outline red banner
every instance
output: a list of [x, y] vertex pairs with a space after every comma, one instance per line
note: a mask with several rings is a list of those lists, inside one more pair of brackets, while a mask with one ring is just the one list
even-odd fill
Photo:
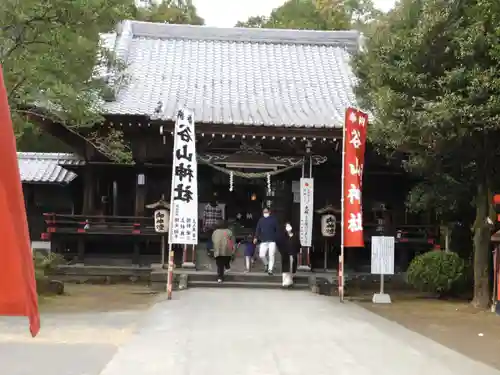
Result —
[[366, 145], [366, 138], [368, 122], [368, 115], [353, 108], [347, 108], [346, 113], [343, 140], [343, 173], [342, 178], [343, 182], [343, 243], [344, 247], [364, 247], [363, 230], [362, 195], [362, 178], [364, 162], [364, 157]]
[[34, 272], [34, 267], [29, 235], [24, 201], [17, 158], [15, 139], [1, 67], [0, 65], [0, 154], [1, 158], [0, 175], [0, 239], [2, 243], [0, 250], [0, 315], [17, 316], [28, 316], [30, 323], [31, 335], [36, 336], [40, 328], [40, 322]]

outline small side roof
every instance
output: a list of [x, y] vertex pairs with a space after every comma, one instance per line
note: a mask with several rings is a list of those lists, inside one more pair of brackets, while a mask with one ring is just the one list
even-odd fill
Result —
[[74, 172], [68, 170], [63, 167], [65, 165], [81, 165], [85, 164], [84, 160], [74, 154], [62, 153], [49, 153], [27, 152], [17, 152], [20, 174], [22, 183], [39, 184], [67, 184], [74, 180], [77, 176]]

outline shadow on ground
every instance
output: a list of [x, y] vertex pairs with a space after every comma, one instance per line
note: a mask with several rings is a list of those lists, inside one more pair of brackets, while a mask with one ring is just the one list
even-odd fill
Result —
[[17, 375], [98, 375], [116, 352], [118, 347], [129, 340], [147, 309], [156, 301], [157, 297], [151, 294], [145, 286], [123, 285], [78, 285], [66, 284], [66, 295], [41, 299], [40, 303], [42, 328], [40, 334], [33, 340], [29, 335], [27, 321], [23, 318], [12, 318], [0, 317], [0, 353], [2, 374]]
[[357, 291], [349, 298], [354, 302], [371, 311], [387, 319], [395, 322], [413, 331], [428, 337], [437, 342], [461, 353], [471, 358], [496, 368], [500, 370], [500, 316], [490, 312], [473, 308], [467, 301], [453, 300], [440, 300], [418, 293], [412, 292], [390, 291], [393, 303], [389, 305], [376, 305], [371, 302], [372, 293], [368, 292], [361, 293]]

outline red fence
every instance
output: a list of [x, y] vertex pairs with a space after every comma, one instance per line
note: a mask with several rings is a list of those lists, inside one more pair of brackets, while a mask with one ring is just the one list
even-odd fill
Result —
[[[430, 244], [431, 245], [439, 241], [439, 228], [435, 225], [396, 225], [390, 230], [384, 234], [390, 236], [395, 236], [396, 242], [397, 243]], [[365, 235], [368, 239], [378, 234], [377, 228], [377, 224], [365, 224]]]
[[61, 234], [85, 234], [126, 235], [158, 235], [155, 231], [152, 217], [104, 216], [78, 215], [73, 215], [49, 213], [45, 213], [44, 218], [47, 228], [46, 233], [42, 233], [42, 239], [48, 240], [52, 234], [56, 233]]

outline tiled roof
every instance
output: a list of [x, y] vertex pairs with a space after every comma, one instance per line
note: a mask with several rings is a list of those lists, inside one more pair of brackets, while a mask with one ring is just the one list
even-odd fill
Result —
[[83, 165], [84, 161], [77, 156], [72, 154], [62, 153], [47, 153], [25, 152], [17, 152], [18, 162], [22, 183], [42, 183], [67, 184], [77, 177], [75, 173], [64, 168], [61, 166], [68, 165]]
[[[278, 126], [341, 127], [344, 119], [345, 108], [356, 103], [353, 88], [356, 79], [349, 65], [351, 54], [357, 51], [361, 35], [356, 31], [327, 31], [227, 28], [124, 21], [114, 47], [118, 57], [128, 65], [125, 82], [119, 87], [116, 100], [104, 104], [105, 113], [147, 115], [154, 119], [173, 120], [178, 108], [185, 106], [194, 109], [197, 123], [211, 123]], [[108, 33], [105, 40], [111, 39]]]

